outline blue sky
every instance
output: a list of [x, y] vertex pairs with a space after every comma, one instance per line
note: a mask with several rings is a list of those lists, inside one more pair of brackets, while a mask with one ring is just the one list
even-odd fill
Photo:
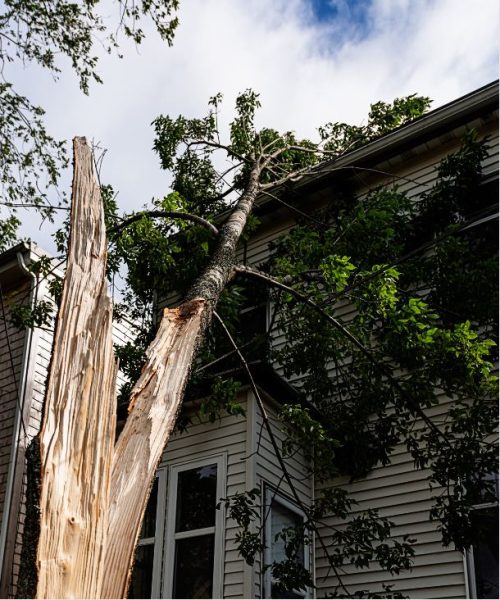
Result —
[[[57, 138], [69, 140], [76, 135], [84, 135], [108, 150], [101, 170], [102, 181], [111, 183], [119, 193], [117, 202], [129, 212], [168, 192], [170, 177], [159, 169], [157, 158], [152, 151], [153, 136], [150, 122], [159, 114], [198, 116], [205, 114], [207, 99], [219, 91], [224, 94], [222, 124], [230, 121], [235, 95], [250, 87], [260, 92], [263, 107], [258, 116], [258, 125], [296, 131], [299, 136], [315, 137], [317, 127], [329, 121], [363, 122], [371, 102], [417, 93], [432, 97], [437, 107], [498, 78], [498, 1], [490, 0], [181, 0], [180, 25], [172, 48], [168, 48], [152, 31], [139, 50], [127, 43], [123, 49], [125, 57], [102, 56], [99, 68], [105, 84], [93, 86], [88, 97], [81, 95], [75, 77], [64, 69], [58, 83], [41, 70], [9, 65], [7, 76], [15, 80], [20, 90], [47, 109], [47, 125]], [[51, 226], [39, 228], [30, 215], [19, 215], [24, 218], [23, 232], [51, 251]], [[69, 191], [69, 173], [61, 180], [61, 186]]]
[[347, 18], [356, 24], [358, 27], [367, 31], [369, 24], [369, 18], [370, 0], [311, 0], [311, 6], [315, 17], [320, 21], [327, 22], [337, 18]]

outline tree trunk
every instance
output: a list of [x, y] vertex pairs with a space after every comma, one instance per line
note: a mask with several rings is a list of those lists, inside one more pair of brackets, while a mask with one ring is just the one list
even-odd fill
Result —
[[107, 246], [102, 204], [91, 151], [82, 137], [74, 139], [74, 172], [72, 192], [71, 235], [66, 272], [57, 323], [51, 367], [48, 381], [41, 437], [41, 524], [37, 556], [38, 570], [37, 597], [42, 598], [99, 598], [103, 574], [104, 553], [108, 527], [108, 511], [116, 413], [115, 391], [116, 369], [111, 335], [112, 309], [105, 278]]
[[142, 374], [132, 390], [127, 421], [115, 447], [115, 397], [116, 367], [113, 355], [111, 324], [111, 305], [106, 282], [106, 239], [102, 203], [91, 151], [82, 137], [74, 139], [74, 171], [69, 255], [55, 337], [41, 437], [41, 531], [37, 557], [39, 598], [120, 598], [126, 596], [136, 543], [156, 468], [175, 423], [194, 356], [218, 298], [231, 277], [236, 247], [257, 193], [259, 172], [257, 167], [251, 172], [248, 185], [232, 214], [220, 230], [216, 248], [207, 269], [193, 285], [186, 301], [175, 309], [165, 309], [156, 337], [148, 349]]
[[133, 562], [133, 554], [152, 482], [165, 445], [174, 426], [202, 326], [202, 316], [205, 305], [203, 299], [185, 303], [175, 310], [165, 309], [157, 335], [147, 352], [147, 361], [140, 378], [131, 393], [130, 414], [116, 446], [113, 463], [108, 541], [104, 563], [106, 577], [103, 583], [102, 598], [121, 598], [126, 596], [130, 572]]

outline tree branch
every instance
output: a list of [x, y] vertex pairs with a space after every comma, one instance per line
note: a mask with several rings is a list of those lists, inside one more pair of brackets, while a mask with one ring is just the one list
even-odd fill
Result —
[[237, 153], [228, 146], [223, 144], [207, 140], [194, 140], [190, 142], [186, 142], [186, 147], [188, 150], [192, 146], [203, 145], [217, 149], [225, 150], [229, 154], [242, 162], [249, 163], [253, 162], [251, 160]]
[[0, 205], [3, 205], [9, 208], [39, 208], [37, 209], [44, 208], [50, 210], [58, 210], [71, 211], [70, 207], [53, 206], [49, 204], [43, 204], [17, 203], [0, 201]]
[[[264, 404], [248, 364], [234, 339], [221, 318], [215, 310], [214, 316], [221, 326], [238, 356], [248, 376], [251, 387], [256, 399], [264, 423], [276, 456], [282, 470], [283, 475], [287, 482], [291, 492], [295, 500], [306, 516], [309, 515], [308, 507], [305, 506], [296, 489], [288, 470], [280, 450], [275, 436]], [[350, 594], [341, 579], [338, 570], [331, 557], [324, 541], [314, 521], [308, 516], [307, 522], [314, 531], [325, 554], [325, 557], [334, 571], [340, 585], [349, 596]]]
[[142, 211], [124, 220], [123, 222], [116, 226], [111, 228], [108, 232], [110, 236], [114, 236], [133, 223], [140, 220], [145, 216], [148, 216], [154, 218], [166, 218], [186, 220], [202, 226], [211, 231], [214, 235], [218, 235], [219, 231], [216, 227], [204, 218], [189, 213], [173, 211], [160, 211], [153, 210], [151, 211]]
[[408, 390], [404, 390], [400, 384], [392, 375], [388, 369], [373, 357], [372, 353], [343, 325], [307, 296], [283, 283], [262, 272], [243, 265], [233, 267], [235, 271], [244, 275], [256, 278], [272, 286], [283, 290], [289, 293], [305, 305], [309, 306], [324, 318], [328, 320], [337, 330], [341, 331], [346, 338], [369, 360], [382, 375], [386, 377], [391, 386], [404, 398], [408, 398], [411, 409], [415, 411], [430, 428], [445, 441], [448, 446], [450, 446], [450, 442], [444, 434], [433, 422], [426, 414], [417, 402], [411, 396]]

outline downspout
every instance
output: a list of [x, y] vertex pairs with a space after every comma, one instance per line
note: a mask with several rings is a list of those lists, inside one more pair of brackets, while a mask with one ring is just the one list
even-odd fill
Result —
[[[26, 396], [29, 367], [33, 344], [34, 334], [33, 328], [27, 328], [24, 344], [20, 378], [20, 386], [18, 392], [18, 399], [16, 403], [16, 414], [11, 447], [10, 468], [9, 468], [0, 535], [0, 597], [7, 599], [12, 576], [12, 561], [15, 548], [16, 540], [9, 540], [8, 536], [13, 528], [13, 520], [15, 519], [14, 525], [17, 525], [18, 513], [15, 504], [19, 504], [22, 488], [22, 479], [24, 472], [24, 452], [26, 448], [29, 423], [29, 418], [31, 402], [26, 408]], [[33, 309], [37, 301], [38, 292], [37, 277], [27, 267], [22, 252], [17, 252], [16, 256], [20, 270], [31, 279], [31, 285], [29, 301], [30, 308]], [[7, 552], [7, 541], [13, 542], [12, 552]], [[26, 432], [21, 431], [23, 420], [26, 427]], [[16, 537], [17, 527], [14, 527], [14, 538]], [[19, 473], [20, 459], [23, 461]]]
[[[312, 535], [311, 551], [312, 557], [311, 566], [312, 574], [312, 578], [314, 586], [312, 592], [312, 597], [316, 598], [316, 540], [315, 532], [313, 530]], [[313, 469], [311, 475], [311, 492], [312, 506], [316, 505], [315, 504], [315, 469], [314, 471], [315, 463], [315, 458], [313, 453]], [[314, 448], [313, 451], [314, 454]]]

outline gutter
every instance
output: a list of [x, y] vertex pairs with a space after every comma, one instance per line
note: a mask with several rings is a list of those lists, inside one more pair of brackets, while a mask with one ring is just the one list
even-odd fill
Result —
[[[20, 375], [20, 384], [16, 406], [16, 414], [11, 445], [11, 453], [0, 535], [0, 597], [7, 599], [12, 576], [12, 564], [17, 539], [17, 528], [18, 512], [15, 507], [19, 507], [22, 493], [22, 485], [24, 470], [24, 459], [27, 441], [31, 403], [27, 393], [28, 387], [28, 376], [30, 372], [30, 364], [32, 356], [32, 349], [37, 340], [38, 331], [28, 327], [25, 335], [22, 361]], [[24, 246], [16, 251], [17, 264], [21, 272], [31, 278], [31, 285], [29, 301], [30, 308], [34, 308], [38, 298], [38, 292], [37, 277], [27, 268], [22, 251], [28, 249]], [[23, 421], [27, 431], [22, 431]]]

